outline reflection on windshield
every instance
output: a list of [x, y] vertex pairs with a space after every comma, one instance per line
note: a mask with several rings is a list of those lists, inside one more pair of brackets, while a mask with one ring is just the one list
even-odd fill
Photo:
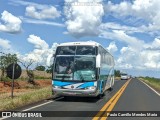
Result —
[[56, 55], [96, 55], [96, 47], [94, 46], [60, 46], [57, 48]]
[[96, 55], [96, 51], [95, 46], [77, 46], [76, 55]]
[[69, 69], [73, 69], [73, 67], [74, 57], [64, 57], [60, 56], [62, 57], [57, 57], [56, 62], [55, 68], [55, 72], [58, 74], [66, 74], [71, 70]]
[[75, 66], [74, 79], [79, 80], [95, 80], [95, 57], [76, 57], [75, 60]]
[[61, 46], [57, 48], [57, 50], [56, 54], [59, 55], [75, 55], [75, 52], [76, 46]]
[[54, 77], [55, 79], [64, 80], [89, 80], [87, 81], [91, 80], [95, 80], [95, 57], [90, 57], [74, 56], [76, 57], [70, 56], [60, 56], [56, 58], [55, 69], [54, 74], [55, 72]]

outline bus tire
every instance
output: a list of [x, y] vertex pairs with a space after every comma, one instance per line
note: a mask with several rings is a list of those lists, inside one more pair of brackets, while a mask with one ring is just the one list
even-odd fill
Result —
[[109, 91], [112, 91], [114, 89], [111, 87], [110, 86]]
[[113, 89], [114, 81], [114, 77], [112, 77], [112, 79], [110, 83], [110, 86], [109, 91], [112, 91]]
[[63, 96], [64, 101], [65, 100], [69, 100], [69, 97], [67, 96]]
[[99, 93], [98, 98], [101, 99], [104, 97], [104, 93], [100, 94]]

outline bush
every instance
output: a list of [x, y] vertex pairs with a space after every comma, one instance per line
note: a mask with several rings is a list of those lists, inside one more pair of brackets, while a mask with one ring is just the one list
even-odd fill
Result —
[[7, 77], [2, 77], [2, 81], [8, 82], [12, 80], [11, 79]]

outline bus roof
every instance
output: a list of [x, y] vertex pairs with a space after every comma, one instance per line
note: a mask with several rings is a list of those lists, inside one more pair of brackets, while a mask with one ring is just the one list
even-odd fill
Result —
[[85, 41], [81, 42], [82, 41], [78, 42], [68, 42], [59, 44], [58, 46], [95, 46], [99, 47], [100, 46], [108, 53], [112, 56], [113, 59], [113, 55], [100, 44], [94, 41], [87, 41], [83, 42]]
[[106, 52], [107, 52], [113, 57], [109, 52], [109, 51], [105, 49], [102, 45], [94, 41], [84, 41], [86, 42], [82, 41], [78, 41], [80, 42], [67, 42], [59, 44], [58, 46], [83, 46], [81, 45], [86, 46], [100, 46], [106, 50]]
[[76, 46], [80, 45], [91, 46], [99, 46], [100, 44], [94, 41], [88, 41], [84, 42], [68, 42], [59, 44], [58, 46]]

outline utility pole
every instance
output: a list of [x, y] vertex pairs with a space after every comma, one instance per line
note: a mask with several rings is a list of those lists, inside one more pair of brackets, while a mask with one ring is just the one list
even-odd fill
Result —
[[13, 100], [13, 96], [14, 84], [14, 78], [15, 74], [14, 76], [15, 72], [15, 63], [14, 61], [13, 65], [12, 78], [12, 83], [11, 96]]

